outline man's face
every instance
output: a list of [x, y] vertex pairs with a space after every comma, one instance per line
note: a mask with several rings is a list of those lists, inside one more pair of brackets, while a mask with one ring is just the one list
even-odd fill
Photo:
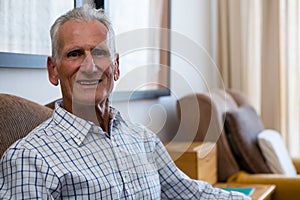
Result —
[[86, 105], [93, 105], [105, 102], [113, 88], [114, 82], [119, 77], [118, 58], [113, 62], [111, 52], [108, 45], [108, 30], [101, 22], [94, 20], [92, 21], [82, 22], [70, 21], [63, 24], [59, 30], [59, 44], [58, 59], [56, 63], [55, 63], [52, 57], [52, 62], [48, 61], [49, 80], [56, 86], [60, 81], [63, 98], [63, 107], [70, 111], [72, 108], [72, 102], [74, 102]]

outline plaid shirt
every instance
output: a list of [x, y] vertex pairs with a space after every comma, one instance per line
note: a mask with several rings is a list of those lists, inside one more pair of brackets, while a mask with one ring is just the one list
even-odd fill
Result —
[[111, 107], [110, 135], [102, 131], [100, 127], [90, 122], [77, 117], [56, 105], [53, 117], [41, 124], [23, 139], [19, 140], [8, 149], [1, 159], [0, 168], [0, 199], [129, 199], [245, 199], [249, 198], [237, 193], [230, 193], [213, 187], [207, 183], [190, 179], [177, 168], [165, 149], [163, 145], [156, 135], [144, 127], [125, 122], [117, 111]]

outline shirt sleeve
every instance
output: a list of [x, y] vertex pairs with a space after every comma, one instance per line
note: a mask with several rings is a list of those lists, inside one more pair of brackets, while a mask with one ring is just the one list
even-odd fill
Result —
[[55, 182], [56, 177], [50, 175], [51, 168], [39, 157], [37, 153], [28, 150], [11, 148], [4, 154], [1, 160], [0, 165], [0, 199], [53, 199], [48, 189], [47, 188]]
[[155, 158], [159, 171], [161, 186], [161, 195], [162, 199], [223, 199], [242, 200], [246, 200], [251, 199], [250, 197], [238, 192], [230, 192], [217, 188], [212, 187], [209, 183], [202, 181], [198, 180], [194, 180], [185, 175], [181, 170], [177, 168], [175, 164], [172, 160], [164, 146], [158, 139], [156, 143], [156, 147]]

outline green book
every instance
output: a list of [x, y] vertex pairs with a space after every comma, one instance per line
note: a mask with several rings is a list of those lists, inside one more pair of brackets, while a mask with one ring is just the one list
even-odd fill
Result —
[[233, 191], [240, 192], [246, 195], [250, 196], [254, 190], [254, 188], [237, 187], [236, 187], [223, 187], [219, 188], [227, 191]]

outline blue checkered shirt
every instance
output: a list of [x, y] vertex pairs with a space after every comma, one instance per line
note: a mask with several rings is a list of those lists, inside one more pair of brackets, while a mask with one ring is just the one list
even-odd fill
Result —
[[139, 199], [245, 199], [249, 198], [237, 193], [230, 193], [213, 187], [207, 183], [190, 179], [176, 167], [158, 137], [144, 127], [124, 121], [116, 110], [111, 107], [110, 135], [91, 122], [82, 119], [75, 116], [56, 105], [52, 118], [41, 124], [25, 137], [11, 146], [2, 157], [0, 165], [0, 199]]

